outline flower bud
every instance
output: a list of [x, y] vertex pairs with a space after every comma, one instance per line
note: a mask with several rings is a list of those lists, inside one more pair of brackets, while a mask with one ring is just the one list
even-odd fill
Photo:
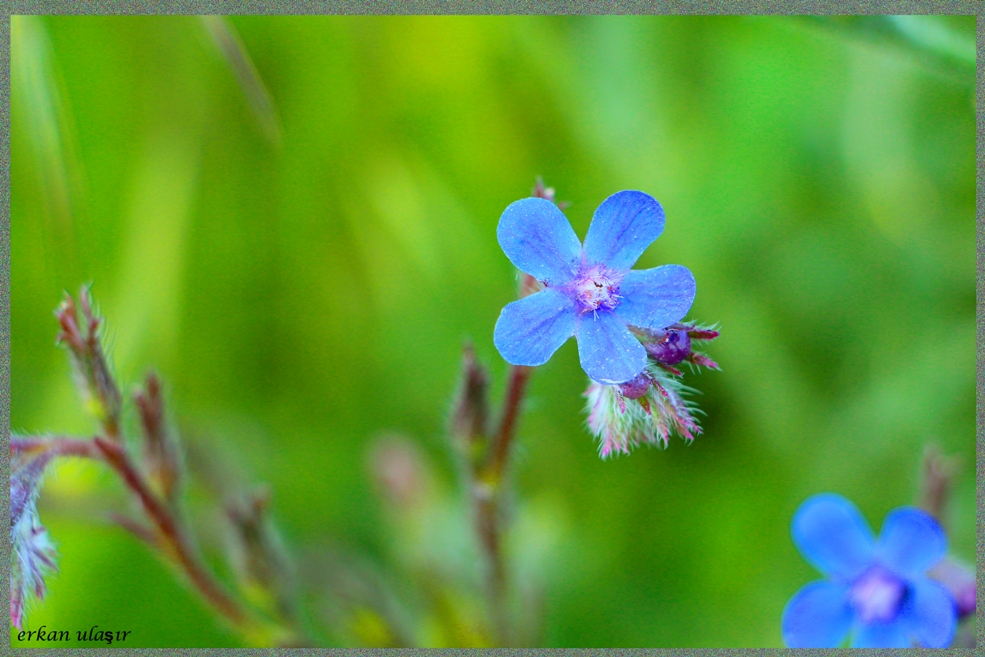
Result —
[[226, 513], [232, 525], [233, 533], [230, 549], [233, 566], [245, 595], [255, 603], [272, 611], [276, 610], [282, 617], [289, 618], [294, 615], [294, 566], [279, 535], [269, 516], [270, 491], [265, 485], [232, 500], [227, 504]]
[[674, 365], [685, 360], [691, 352], [691, 341], [687, 331], [671, 327], [656, 335], [656, 340], [644, 343], [647, 353], [655, 360], [666, 365]]
[[942, 454], [939, 448], [933, 445], [928, 445], [923, 454], [920, 498], [919, 506], [924, 509], [940, 521], [945, 517], [955, 479], [959, 471], [957, 458], [953, 456], [946, 456]]
[[649, 374], [644, 370], [634, 379], [618, 386], [619, 392], [623, 397], [634, 400], [644, 396], [650, 389], [653, 381]]
[[134, 398], [141, 420], [140, 425], [144, 440], [143, 447], [144, 465], [151, 479], [167, 499], [172, 500], [176, 498], [181, 475], [181, 465], [178, 453], [178, 446], [169, 431], [165, 419], [164, 404], [160, 381], [156, 375], [152, 373], [147, 375], [144, 390], [135, 392]]
[[100, 341], [100, 329], [103, 320], [93, 309], [87, 288], [83, 285], [78, 296], [84, 321], [80, 323], [77, 309], [72, 298], [68, 294], [55, 313], [62, 330], [58, 336], [58, 342], [66, 345], [69, 352], [78, 389], [86, 406], [99, 421], [110, 438], [118, 440], [122, 399], [104, 355]]
[[29, 511], [40, 487], [45, 468], [54, 455], [50, 452], [44, 452], [36, 456], [17, 455], [11, 461], [11, 484], [10, 501], [11, 523], [12, 528]]
[[25, 604], [33, 594], [39, 600], [43, 598], [46, 590], [44, 578], [48, 572], [57, 570], [55, 563], [56, 551], [40, 521], [35, 501], [45, 467], [53, 456], [49, 453], [44, 453], [29, 460], [17, 456], [11, 463], [11, 621], [20, 630], [22, 626]]
[[589, 430], [600, 440], [599, 451], [603, 459], [615, 453], [629, 453], [631, 447], [646, 444], [667, 447], [671, 433], [676, 433], [690, 442], [701, 430], [692, 414], [694, 408], [683, 396], [689, 389], [659, 366], [651, 364], [639, 377], [623, 385], [604, 385], [593, 381], [586, 392]]
[[928, 571], [928, 575], [942, 584], [948, 589], [954, 602], [956, 611], [959, 619], [969, 616], [974, 615], [976, 608], [976, 575], [974, 569], [952, 557], [948, 556]]
[[485, 446], [488, 410], [488, 375], [484, 367], [476, 361], [472, 345], [466, 344], [463, 349], [461, 383], [452, 411], [449, 431], [474, 459], [478, 457]]

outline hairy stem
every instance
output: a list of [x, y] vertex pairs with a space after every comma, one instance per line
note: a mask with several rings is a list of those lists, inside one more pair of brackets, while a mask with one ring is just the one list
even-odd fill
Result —
[[26, 454], [49, 452], [57, 456], [74, 456], [102, 460], [102, 455], [92, 440], [66, 437], [62, 436], [50, 437], [25, 437], [12, 434], [10, 438], [10, 444], [11, 454]]
[[160, 546], [170, 548], [178, 564], [192, 583], [213, 607], [236, 626], [243, 626], [248, 623], [249, 617], [240, 606], [211, 575], [198, 558], [180, 525], [170, 509], [154, 493], [140, 472], [134, 465], [120, 443], [113, 439], [98, 437], [88, 440], [64, 437], [24, 437], [11, 435], [11, 454], [26, 454], [47, 452], [59, 456], [76, 456], [104, 461], [119, 474], [129, 489], [138, 496], [148, 517], [159, 530], [163, 542], [153, 542]]
[[172, 550], [176, 561], [192, 583], [214, 608], [236, 626], [243, 627], [249, 624], [250, 618], [242, 608], [213, 577], [202, 563], [172, 512], [153, 492], [120, 444], [97, 436], [93, 441], [107, 463], [119, 474], [126, 484], [139, 498], [149, 519], [155, 524], [165, 542]]

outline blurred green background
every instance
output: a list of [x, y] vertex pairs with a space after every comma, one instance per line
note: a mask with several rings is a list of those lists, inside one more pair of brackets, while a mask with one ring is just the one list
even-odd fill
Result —
[[[367, 455], [380, 435], [397, 431], [421, 447], [453, 517], [433, 548], [476, 568], [466, 509], [454, 502], [456, 471], [442, 434], [466, 337], [499, 382], [507, 369], [491, 342], [500, 308], [515, 297], [516, 273], [496, 243], [495, 226], [506, 205], [529, 194], [537, 174], [573, 205], [565, 212], [582, 237], [599, 202], [621, 189], [643, 189], [666, 209], [666, 230], [637, 265], [686, 264], [699, 282], [691, 319], [720, 323], [722, 335], [708, 350], [724, 371], [687, 377], [707, 415], [700, 438], [603, 462], [584, 426], [582, 372], [571, 340], [533, 378], [514, 463], [516, 509], [511, 556], [544, 586], [544, 645], [559, 647], [779, 647], [783, 604], [805, 583], [818, 577], [789, 540], [790, 517], [807, 495], [832, 490], [852, 499], [877, 529], [887, 510], [916, 501], [921, 453], [930, 442], [963, 458], [948, 523], [953, 554], [974, 562], [975, 230], [974, 17], [835, 19], [708, 17], [231, 17], [252, 65], [223, 55], [213, 36], [222, 26], [192, 17], [14, 17], [12, 21], [11, 420], [14, 431], [88, 434], [94, 429], [77, 400], [52, 313], [63, 293], [89, 281], [109, 324], [112, 359], [122, 382], [135, 385], [151, 367], [162, 374], [190, 453], [210, 454], [244, 483], [268, 481], [280, 529], [294, 552], [316, 562], [323, 548], [352, 554], [399, 582], [408, 545], [373, 487]], [[125, 646], [242, 646], [148, 550], [106, 519], [104, 508], [127, 510], [117, 483], [98, 465], [73, 462], [49, 476], [40, 501], [41, 516], [59, 547], [60, 561], [46, 600], [28, 611], [29, 628], [132, 630]], [[204, 485], [190, 491], [205, 550], [222, 573], [222, 539]]]

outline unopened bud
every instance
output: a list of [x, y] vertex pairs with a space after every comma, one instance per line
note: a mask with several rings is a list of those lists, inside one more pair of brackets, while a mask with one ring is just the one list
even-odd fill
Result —
[[616, 453], [628, 454], [632, 447], [644, 444], [667, 447], [671, 433], [676, 433], [689, 442], [702, 431], [693, 416], [694, 408], [683, 395], [688, 389], [677, 379], [665, 372], [659, 365], [651, 365], [644, 373], [629, 383], [620, 385], [606, 385], [592, 382], [586, 392], [589, 428], [599, 441], [600, 457], [605, 458]]
[[35, 498], [40, 487], [45, 468], [54, 455], [50, 452], [44, 452], [35, 456], [26, 456], [18, 455], [11, 459], [11, 483], [10, 500], [11, 526], [13, 527], [29, 509]]
[[954, 479], [958, 471], [956, 457], [948, 457], [943, 455], [938, 447], [930, 444], [924, 451], [922, 465], [921, 490], [919, 506], [935, 517], [940, 523], [944, 519]]
[[484, 446], [487, 428], [488, 404], [488, 375], [484, 367], [476, 361], [472, 345], [466, 344], [463, 349], [461, 382], [451, 414], [450, 432], [470, 450], [481, 450]]
[[45, 467], [53, 456], [47, 452], [27, 460], [19, 456], [13, 459], [11, 465], [11, 621], [19, 630], [22, 626], [25, 606], [31, 595], [42, 600], [46, 590], [44, 578], [49, 572], [57, 570], [55, 563], [56, 551], [40, 521], [35, 501]]
[[665, 365], [674, 365], [685, 360], [691, 354], [691, 342], [688, 332], [682, 329], [668, 328], [661, 332], [657, 332], [653, 341], [644, 343], [644, 347], [651, 358]]
[[101, 423], [109, 438], [119, 440], [119, 427], [122, 399], [114, 381], [100, 343], [100, 330], [102, 320], [93, 309], [87, 288], [83, 286], [78, 294], [84, 322], [80, 322], [76, 305], [68, 295], [55, 312], [62, 331], [58, 334], [58, 341], [67, 346], [75, 375], [77, 386], [85, 404]]
[[158, 377], [152, 373], [147, 375], [144, 390], [135, 392], [134, 398], [141, 420], [140, 426], [144, 439], [144, 464], [151, 478], [158, 486], [166, 498], [172, 500], [176, 497], [181, 476], [181, 466], [177, 445], [166, 424], [163, 395]]
[[956, 611], [960, 619], [974, 614], [976, 609], [976, 575], [973, 568], [951, 557], [946, 557], [928, 571], [928, 575], [942, 584], [948, 589], [954, 602]]
[[278, 612], [285, 617], [292, 617], [294, 612], [294, 571], [293, 564], [279, 535], [269, 517], [270, 490], [264, 485], [227, 503], [226, 511], [233, 528], [233, 536], [230, 549], [233, 566], [244, 592], [254, 603]]
[[620, 392], [623, 397], [634, 400], [644, 396], [650, 389], [653, 381], [649, 373], [644, 370], [634, 379], [618, 386]]
[[570, 205], [568, 202], [555, 200], [555, 189], [552, 187], [546, 187], [542, 178], [539, 175], [535, 180], [535, 186], [531, 193], [533, 197], [540, 198], [550, 201], [556, 205], [560, 210], [564, 210]]

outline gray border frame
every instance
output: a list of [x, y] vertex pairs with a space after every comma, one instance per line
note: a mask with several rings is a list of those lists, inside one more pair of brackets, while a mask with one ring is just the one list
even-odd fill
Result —
[[[976, 15], [976, 164], [976, 325], [976, 480], [977, 534], [976, 555], [979, 566], [985, 559], [985, 379], [985, 96], [985, 4], [967, 0], [859, 0], [853, 3], [828, 0], [789, 0], [781, 3], [764, 0], [670, 0], [663, 2], [636, 0], [476, 0], [472, 2], [461, 0], [233, 0], [225, 2], [212, 0], [89, 0], [14, 0], [0, 8], [0, 182], [0, 444], [0, 480], [9, 481], [10, 380], [10, 16], [19, 14], [112, 15], [191, 14], [379, 14], [402, 15], [429, 14], [672, 14], [947, 14]], [[279, 654], [372, 655], [380, 653], [421, 656], [438, 651], [422, 649], [243, 649], [31, 648], [33, 655], [81, 654], [116, 655], [146, 654], [183, 655], [214, 653], [244, 655]], [[731, 654], [772, 655], [793, 652], [789, 649], [564, 649], [562, 654], [579, 656], [636, 657], [647, 655], [687, 655], [697, 657], [720, 657]], [[498, 654], [503, 655], [549, 655], [560, 651], [547, 649], [448, 649], [439, 651], [446, 655]], [[977, 646], [985, 646], [985, 580], [977, 578]], [[842, 650], [865, 655], [941, 655], [943, 651], [926, 649], [886, 650]], [[9, 600], [9, 545], [3, 542], [2, 599]], [[9, 490], [5, 485], [0, 496], [0, 509], [9, 512]], [[973, 656], [972, 649], [950, 648], [945, 654]], [[820, 650], [797, 650], [798, 654], [816, 656], [829, 652]], [[13, 651], [6, 643], [0, 652]]]

